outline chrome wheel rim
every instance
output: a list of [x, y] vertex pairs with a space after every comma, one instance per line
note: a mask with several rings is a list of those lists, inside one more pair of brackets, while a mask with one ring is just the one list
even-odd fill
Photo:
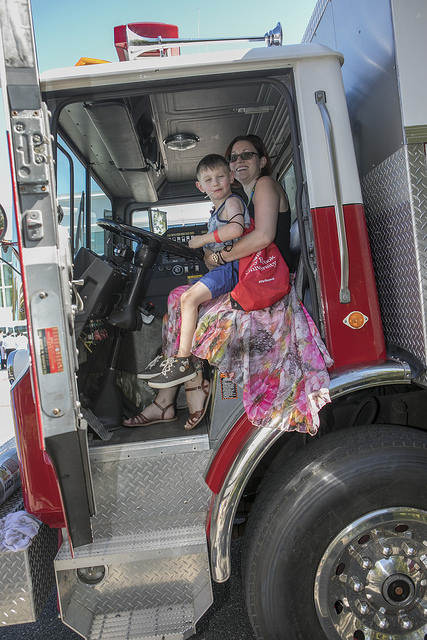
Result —
[[316, 572], [314, 590], [315, 607], [322, 628], [329, 640], [371, 640], [384, 639], [427, 640], [427, 511], [402, 507], [374, 511], [355, 521], [339, 533], [327, 548], [321, 559]]

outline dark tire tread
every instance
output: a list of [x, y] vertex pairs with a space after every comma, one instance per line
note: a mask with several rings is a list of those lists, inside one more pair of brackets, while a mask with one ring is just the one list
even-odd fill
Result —
[[[271, 618], [271, 611], [263, 611], [262, 600], [269, 601], [262, 592], [270, 576], [263, 576], [263, 588], [258, 585], [265, 562], [275, 563], [269, 555], [272, 546], [284, 544], [278, 537], [287, 537], [292, 553], [298, 550], [292, 545], [309, 540], [310, 532], [298, 529], [310, 523], [310, 508], [322, 516], [318, 501], [324, 501], [326, 510], [338, 512], [332, 514], [327, 526], [322, 522], [323, 530], [330, 529], [322, 551], [318, 550], [318, 558], [335, 535], [351, 521], [380, 506], [411, 506], [427, 509], [427, 490], [414, 491], [415, 485], [404, 490], [397, 485], [400, 469], [406, 478], [412, 478], [412, 467], [417, 488], [422, 483], [420, 476], [424, 469], [424, 487], [427, 483], [427, 433], [420, 430], [383, 425], [375, 425], [345, 430], [314, 440], [296, 454], [287, 469], [276, 472], [260, 490], [251, 512], [245, 534], [242, 556], [242, 575], [247, 606], [252, 625], [258, 640], [308, 640], [294, 628], [291, 635], [287, 636], [274, 634], [266, 621]], [[324, 488], [322, 479], [332, 472], [338, 473], [344, 487], [342, 491], [336, 487]], [[371, 483], [373, 493], [378, 493], [372, 501], [372, 507], [361, 494], [365, 484]], [[348, 510], [353, 501], [355, 505], [355, 513], [346, 516], [350, 520], [339, 523], [341, 505]], [[319, 640], [327, 640], [319, 624], [312, 636]], [[405, 498], [413, 504], [398, 505], [398, 501]], [[292, 594], [283, 593], [284, 604], [291, 598]], [[298, 585], [294, 587], [309, 590], [313, 585]], [[316, 532], [316, 514], [310, 528]], [[317, 566], [318, 559], [312, 569], [313, 575]], [[336, 502], [331, 498], [334, 493]]]

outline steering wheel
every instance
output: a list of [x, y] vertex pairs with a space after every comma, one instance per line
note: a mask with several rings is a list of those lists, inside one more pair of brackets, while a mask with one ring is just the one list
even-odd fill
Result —
[[155, 245], [160, 244], [160, 250], [171, 253], [178, 256], [186, 258], [203, 260], [203, 251], [200, 249], [191, 249], [186, 245], [170, 239], [164, 236], [160, 236], [149, 231], [134, 226], [104, 218], [97, 220], [97, 224], [102, 228], [118, 235], [139, 243]]

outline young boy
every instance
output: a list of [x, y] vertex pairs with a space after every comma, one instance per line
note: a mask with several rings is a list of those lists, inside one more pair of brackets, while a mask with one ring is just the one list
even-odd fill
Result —
[[150, 380], [148, 386], [159, 389], [172, 387], [194, 378], [197, 374], [190, 356], [192, 342], [198, 319], [198, 309], [201, 304], [230, 291], [236, 286], [238, 279], [238, 261], [223, 263], [221, 251], [227, 250], [241, 235], [250, 222], [249, 213], [244, 201], [238, 196], [231, 193], [231, 187], [234, 177], [225, 159], [221, 155], [211, 154], [202, 159], [198, 165], [196, 187], [210, 198], [214, 206], [208, 225], [208, 233], [193, 237], [188, 244], [192, 248], [206, 247], [214, 252], [218, 266], [200, 279], [181, 295], [181, 328], [179, 350], [175, 357], [164, 359], [155, 359], [139, 377]]

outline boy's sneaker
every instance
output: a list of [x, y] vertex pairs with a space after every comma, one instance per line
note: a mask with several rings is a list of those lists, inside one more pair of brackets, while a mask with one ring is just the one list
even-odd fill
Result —
[[161, 374], [162, 372], [162, 365], [164, 358], [162, 354], [160, 354], [153, 359], [145, 368], [141, 373], [137, 374], [137, 378], [145, 380], [148, 380]]
[[161, 373], [153, 380], [148, 381], [148, 385], [153, 388], [158, 389], [173, 387], [197, 377], [197, 372], [190, 357], [172, 357], [164, 360], [161, 365], [162, 369]]

